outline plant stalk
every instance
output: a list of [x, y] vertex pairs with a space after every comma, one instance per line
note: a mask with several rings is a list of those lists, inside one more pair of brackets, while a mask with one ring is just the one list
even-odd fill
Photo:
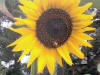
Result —
[[31, 66], [31, 74], [29, 75], [37, 75], [37, 60], [35, 60]]
[[58, 64], [56, 62], [55, 66], [55, 70], [53, 75], [57, 75], [57, 66]]

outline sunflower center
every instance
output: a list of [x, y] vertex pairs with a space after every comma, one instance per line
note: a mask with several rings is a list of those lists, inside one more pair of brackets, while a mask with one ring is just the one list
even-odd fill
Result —
[[60, 9], [52, 9], [52, 8], [48, 10], [42, 13], [42, 14], [37, 21], [36, 33], [37, 37], [42, 44], [46, 46], [44, 47], [51, 48], [56, 48], [62, 45], [67, 41], [71, 34], [72, 30], [72, 23], [70, 17], [64, 10]]
[[67, 27], [65, 22], [60, 18], [55, 18], [57, 19], [52, 19], [47, 22], [46, 29], [48, 33], [52, 38], [56, 39], [60, 39], [66, 35], [66, 33]]

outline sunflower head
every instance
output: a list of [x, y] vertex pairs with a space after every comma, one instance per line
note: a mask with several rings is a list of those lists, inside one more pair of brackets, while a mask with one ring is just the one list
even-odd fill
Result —
[[95, 15], [94, 14], [90, 15], [84, 14], [84, 13], [92, 4], [91, 2], [86, 4], [87, 5], [79, 6], [80, 0], [36, 0], [32, 1], [28, 0], [19, 0], [21, 4], [20, 6], [19, 4], [20, 9], [25, 13], [26, 17], [27, 18], [21, 19], [23, 18], [15, 18], [16, 22], [14, 24], [18, 26], [26, 25], [28, 27], [23, 27], [15, 29], [16, 28], [9, 28], [12, 30], [22, 35], [21, 37], [7, 47], [16, 45], [13, 50], [14, 52], [23, 51], [22, 55], [20, 56], [19, 61], [20, 61], [22, 57], [28, 53], [30, 53], [30, 56], [29, 61], [27, 67], [28, 67], [32, 64], [35, 59], [37, 59], [38, 71], [38, 73], [41, 73], [46, 65], [51, 75], [53, 74], [55, 66], [55, 62], [56, 62], [62, 66], [62, 57], [65, 61], [65, 62], [71, 65], [73, 64], [71, 58], [69, 54], [71, 53], [75, 55], [80, 58], [84, 58], [84, 55], [80, 49], [80, 46], [85, 46], [92, 47], [92, 45], [86, 40], [93, 40], [93, 38], [84, 32], [94, 30], [96, 29], [92, 27], [89, 27], [90, 24], [93, 23], [92, 20]]
[[45, 45], [45, 47], [50, 48], [56, 48], [60, 46], [66, 42], [71, 34], [72, 30], [72, 25], [70, 17], [64, 10], [55, 8], [51, 8], [51, 9], [46, 10], [48, 11], [43, 12], [41, 16], [39, 18], [36, 23], [37, 24], [36, 29], [37, 38], [39, 39], [41, 43]]

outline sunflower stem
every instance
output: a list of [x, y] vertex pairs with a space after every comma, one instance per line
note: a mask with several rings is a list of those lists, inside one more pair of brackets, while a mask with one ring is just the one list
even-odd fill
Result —
[[31, 74], [29, 75], [37, 75], [37, 60], [35, 60], [31, 66]]
[[57, 75], [57, 62], [55, 65], [55, 70], [53, 75]]

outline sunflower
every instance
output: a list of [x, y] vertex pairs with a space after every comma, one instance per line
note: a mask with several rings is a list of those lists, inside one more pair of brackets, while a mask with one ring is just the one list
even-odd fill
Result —
[[53, 74], [55, 66], [55, 62], [57, 62], [60, 66], [64, 66], [62, 64], [62, 58], [64, 59], [66, 63], [68, 63], [71, 67], [73, 64], [73, 63], [71, 59], [70, 54], [71, 53], [82, 59], [84, 58], [84, 55], [80, 49], [80, 46], [85, 46], [92, 47], [92, 45], [86, 40], [93, 40], [93, 38], [84, 32], [94, 30], [96, 29], [88, 26], [94, 22], [92, 20], [95, 15], [95, 14], [88, 15], [84, 13], [92, 4], [91, 2], [86, 4], [87, 5], [79, 6], [80, 0], [36, 0], [32, 1], [28, 0], [19, 0], [20, 3], [19, 8], [25, 13], [26, 17], [27, 18], [15, 18], [16, 22], [13, 23], [18, 26], [26, 25], [26, 27], [14, 28], [10, 27], [11, 30], [21, 34], [21, 37], [14, 42], [9, 45], [8, 46], [8, 47], [13, 46], [15, 46], [13, 50], [12, 51], [14, 52], [23, 51], [22, 55], [20, 56], [18, 61], [20, 61], [23, 56], [29, 53], [30, 53], [30, 56], [27, 67], [31, 67], [29, 66], [35, 61], [33, 60], [37, 59], [38, 73], [41, 73], [46, 65], [51, 75]]

